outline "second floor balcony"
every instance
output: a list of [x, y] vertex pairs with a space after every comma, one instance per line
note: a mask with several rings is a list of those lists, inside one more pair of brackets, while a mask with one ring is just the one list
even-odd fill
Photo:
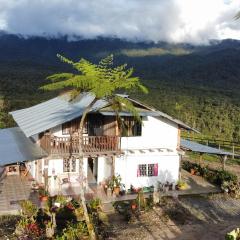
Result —
[[[94, 156], [110, 154], [114, 155], [116, 154], [120, 154], [120, 138], [117, 136], [83, 136], [83, 141], [82, 146], [83, 152], [85, 156]], [[75, 155], [79, 154], [79, 139], [77, 136], [73, 137], [59, 137], [53, 136], [49, 134], [45, 134], [45, 135], [41, 137], [40, 144], [43, 149], [48, 152], [49, 155], [56, 156], [62, 156]]]

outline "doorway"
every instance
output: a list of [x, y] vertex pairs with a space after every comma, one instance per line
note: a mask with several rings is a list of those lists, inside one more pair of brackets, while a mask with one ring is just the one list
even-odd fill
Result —
[[88, 162], [87, 175], [87, 179], [89, 184], [95, 184], [97, 183], [98, 167], [98, 158], [88, 158]]

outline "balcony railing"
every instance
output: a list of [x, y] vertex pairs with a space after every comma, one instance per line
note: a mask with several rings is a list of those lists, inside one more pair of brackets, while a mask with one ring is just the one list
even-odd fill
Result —
[[[59, 137], [48, 135], [44, 135], [41, 139], [40, 144], [42, 148], [50, 154], [53, 155], [66, 155], [70, 154], [75, 155], [79, 153], [79, 141], [78, 137]], [[115, 136], [83, 136], [83, 146], [82, 144], [84, 154], [87, 155], [96, 154], [115, 153], [120, 152], [120, 142], [119, 137]]]

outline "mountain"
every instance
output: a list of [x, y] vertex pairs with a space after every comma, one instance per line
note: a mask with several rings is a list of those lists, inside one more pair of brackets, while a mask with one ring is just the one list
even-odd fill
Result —
[[43, 93], [38, 90], [40, 86], [46, 82], [45, 78], [52, 73], [71, 70], [69, 67], [59, 62], [55, 55], [59, 53], [75, 60], [83, 57], [95, 62], [113, 52], [117, 64], [124, 63], [134, 67], [136, 75], [141, 77], [143, 81], [150, 89], [150, 94], [145, 96], [135, 96], [142, 100], [178, 118], [199, 129], [205, 136], [240, 141], [240, 67], [240, 41], [228, 39], [221, 41], [211, 41], [209, 45], [197, 46], [186, 44], [172, 44], [164, 42], [155, 43], [151, 42], [130, 42], [125, 40], [100, 38], [90, 40], [78, 39], [70, 42], [66, 36], [59, 38], [49, 38], [37, 37], [25, 38], [21, 36], [0, 33], [0, 106], [2, 110], [0, 114], [0, 126], [4, 127], [14, 125], [6, 112], [12, 110], [30, 106], [51, 97], [57, 93]]

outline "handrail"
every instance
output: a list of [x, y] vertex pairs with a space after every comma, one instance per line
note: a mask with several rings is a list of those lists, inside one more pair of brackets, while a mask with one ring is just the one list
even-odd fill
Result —
[[[58, 137], [45, 134], [41, 139], [40, 143], [42, 148], [51, 154], [69, 154], [67, 153], [75, 154], [79, 153], [79, 138], [77, 137]], [[86, 153], [91, 153], [112, 152], [119, 151], [120, 149], [119, 142], [119, 137], [117, 136], [83, 136], [83, 140], [82, 138], [83, 144], [83, 152]]]

